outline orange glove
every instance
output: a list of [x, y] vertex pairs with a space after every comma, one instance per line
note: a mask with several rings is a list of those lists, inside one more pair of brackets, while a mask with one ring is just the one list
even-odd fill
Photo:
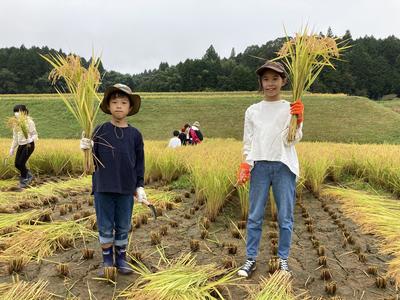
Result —
[[290, 103], [290, 113], [293, 115], [297, 115], [297, 124], [299, 125], [303, 122], [304, 118], [304, 106], [301, 100], [302, 99], [299, 99], [292, 103]]
[[239, 169], [237, 173], [237, 181], [239, 185], [244, 184], [249, 180], [250, 176], [250, 166], [248, 163], [244, 162], [243, 161], [240, 165]]

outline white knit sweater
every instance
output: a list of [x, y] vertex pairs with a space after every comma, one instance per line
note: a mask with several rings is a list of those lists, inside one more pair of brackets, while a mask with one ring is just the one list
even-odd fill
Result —
[[287, 165], [292, 172], [298, 177], [299, 175], [299, 164], [296, 151], [294, 145], [302, 139], [302, 123], [297, 130], [295, 140], [291, 143], [287, 142], [288, 129], [291, 117], [290, 110], [290, 102], [285, 100], [271, 101], [264, 100], [252, 105], [247, 109], [245, 114], [243, 146], [243, 154], [247, 163], [253, 166], [255, 161], [267, 160], [268, 161], [279, 161]]

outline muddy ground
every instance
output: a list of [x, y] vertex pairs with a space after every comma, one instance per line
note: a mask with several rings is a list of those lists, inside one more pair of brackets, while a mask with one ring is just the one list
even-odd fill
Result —
[[[397, 299], [395, 287], [389, 278], [385, 289], [375, 287], [376, 276], [385, 274], [390, 256], [384, 255], [378, 251], [379, 239], [374, 236], [361, 233], [357, 225], [340, 212], [340, 206], [333, 201], [325, 202], [320, 200], [306, 192], [302, 200], [298, 200], [295, 211], [295, 224], [289, 264], [293, 272], [293, 288], [296, 295], [302, 294], [301, 299], [307, 297], [328, 299], [333, 296], [326, 293], [326, 285], [336, 281], [336, 295], [344, 299]], [[240, 210], [236, 196], [232, 195], [217, 220], [210, 225], [208, 238], [201, 240], [201, 220], [204, 215], [204, 205], [198, 205], [194, 194], [184, 189], [176, 189], [175, 192], [181, 195], [182, 202], [175, 203], [172, 210], [164, 210], [156, 221], [149, 217], [148, 224], [133, 229], [130, 245], [130, 253], [140, 251], [145, 265], [154, 270], [159, 262], [160, 257], [150, 239], [150, 232], [157, 231], [164, 225], [168, 227], [168, 234], [162, 237], [161, 243], [168, 258], [177, 258], [183, 253], [190, 251], [190, 239], [200, 240], [200, 249], [194, 253], [198, 264], [215, 263], [222, 266], [227, 261], [232, 260], [239, 266], [245, 259], [245, 243], [243, 237], [235, 238], [232, 234], [232, 220], [236, 225], [240, 218]], [[98, 299], [111, 299], [136, 279], [138, 275], [118, 276], [116, 285], [97, 279], [101, 257], [101, 253], [97, 240], [87, 241], [87, 247], [95, 249], [94, 259], [83, 260], [81, 252], [84, 243], [77, 244], [75, 249], [66, 250], [40, 263], [30, 262], [19, 275], [21, 279], [32, 281], [43, 279], [50, 281], [49, 288], [54, 294], [67, 298], [89, 299], [88, 289]], [[240, 286], [232, 286], [223, 294], [234, 299], [246, 299], [248, 295], [247, 288], [256, 285], [261, 278], [269, 275], [269, 261], [273, 256], [274, 247], [271, 242], [275, 225], [269, 209], [267, 209], [259, 257], [257, 261], [257, 269], [251, 279], [239, 281]], [[94, 214], [94, 208], [88, 202], [90, 194], [88, 190], [81, 194], [68, 196], [53, 205], [54, 211], [52, 215], [53, 220], [72, 219], [76, 211], [76, 203], [81, 203], [81, 211], [89, 211]], [[70, 274], [68, 277], [59, 277], [55, 262], [69, 263]], [[63, 216], [59, 215], [59, 206], [74, 203], [74, 210]], [[4, 264], [1, 268], [0, 282], [9, 282], [13, 279], [7, 272], [7, 268]], [[236, 255], [228, 254], [228, 243], [237, 246]], [[369, 274], [367, 270], [370, 265], [376, 267], [378, 275]], [[153, 182], [150, 187], [164, 190], [168, 187]], [[319, 266], [319, 256], [327, 256], [322, 261], [326, 260], [327, 267]], [[38, 179], [36, 185], [55, 180], [51, 178]], [[171, 220], [178, 222], [178, 227], [174, 228], [169, 225]], [[245, 229], [240, 232], [245, 237]]]

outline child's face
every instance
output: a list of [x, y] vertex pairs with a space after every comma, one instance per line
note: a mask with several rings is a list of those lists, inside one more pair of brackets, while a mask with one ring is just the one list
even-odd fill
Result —
[[113, 117], [120, 120], [125, 118], [128, 114], [131, 108], [129, 98], [126, 96], [116, 96], [118, 97], [114, 97], [109, 100], [109, 109]]
[[284, 79], [276, 72], [272, 70], [267, 69], [263, 74], [261, 77], [262, 88], [263, 88], [264, 95], [266, 99], [271, 101], [280, 100], [280, 93], [281, 89], [286, 83], [286, 79]]

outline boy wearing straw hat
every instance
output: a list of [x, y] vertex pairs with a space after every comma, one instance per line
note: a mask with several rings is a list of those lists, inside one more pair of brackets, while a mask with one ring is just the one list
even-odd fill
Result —
[[[278, 210], [279, 237], [278, 252], [280, 270], [289, 272], [288, 259], [293, 228], [293, 213], [295, 201], [296, 179], [299, 175], [299, 164], [294, 144], [302, 139], [303, 105], [301, 100], [291, 103], [281, 98], [281, 88], [287, 83], [287, 76], [282, 64], [268, 61], [257, 70], [260, 88], [264, 95], [264, 100], [252, 105], [246, 110], [244, 126], [244, 143], [243, 150], [244, 162], [241, 163], [238, 174], [238, 184], [242, 184], [250, 179], [249, 210], [247, 225], [247, 232], [246, 249], [247, 259], [238, 272], [238, 276], [249, 277], [256, 268], [256, 258], [258, 253], [266, 205], [271, 185]], [[288, 143], [287, 138], [289, 125], [292, 115], [298, 115], [296, 136], [294, 142]]]
[[[128, 233], [130, 229], [133, 206], [133, 196], [137, 198], [138, 202], [147, 202], [144, 186], [144, 146], [142, 136], [138, 129], [128, 124], [126, 117], [136, 114], [139, 110], [141, 102], [140, 96], [133, 93], [129, 87], [123, 84], [116, 84], [107, 88], [99, 108], [105, 113], [111, 115], [111, 121], [97, 126], [93, 133], [92, 140], [83, 138], [81, 142], [81, 149], [88, 149], [92, 146], [95, 163], [95, 170], [92, 177], [92, 186], [95, 202], [95, 208], [99, 234], [103, 257], [103, 267], [111, 267], [116, 266], [119, 272], [123, 274], [130, 274], [133, 270], [126, 260], [126, 250], [128, 243]], [[104, 277], [104, 268], [101, 268], [100, 275]], [[115, 251], [115, 265], [114, 262], [114, 249]]]

